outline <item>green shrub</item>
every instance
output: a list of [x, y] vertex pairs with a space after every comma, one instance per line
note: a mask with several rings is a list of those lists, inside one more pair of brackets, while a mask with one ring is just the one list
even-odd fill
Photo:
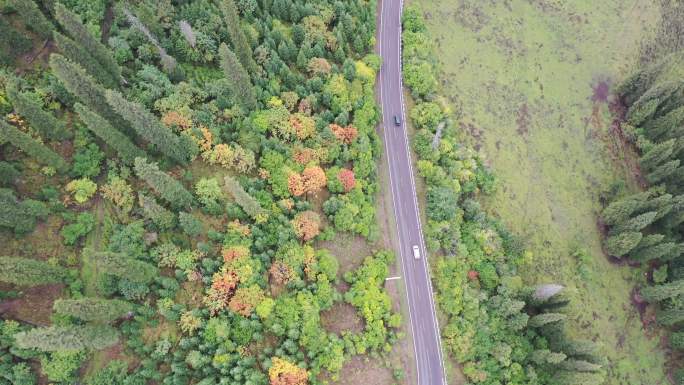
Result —
[[72, 383], [76, 382], [79, 368], [80, 368], [85, 358], [85, 354], [81, 352], [56, 351], [43, 356], [40, 361], [41, 365], [41, 370], [48, 380], [61, 383]]
[[95, 217], [90, 212], [84, 212], [77, 215], [75, 222], [64, 226], [60, 232], [63, 239], [64, 244], [69, 245], [73, 245], [83, 237], [87, 235], [91, 231], [92, 231], [95, 225]]

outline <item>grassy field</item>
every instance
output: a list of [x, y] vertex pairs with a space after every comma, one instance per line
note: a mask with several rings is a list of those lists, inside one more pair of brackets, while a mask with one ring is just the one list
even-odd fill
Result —
[[642, 279], [640, 270], [610, 263], [602, 252], [597, 222], [600, 194], [620, 179], [632, 180], [632, 157], [617, 138], [620, 127], [612, 121], [619, 108], [612, 98], [612, 89], [635, 66], [644, 42], [652, 38], [660, 19], [660, 8], [652, 1], [527, 0], [493, 1], [471, 0], [414, 0], [424, 11], [437, 49], [443, 90], [459, 119], [465, 137], [481, 150], [499, 179], [499, 190], [485, 202], [488, 210], [525, 239], [532, 255], [521, 273], [530, 283], [557, 282], [566, 285], [573, 298], [571, 311], [575, 316], [572, 333], [600, 342], [610, 361], [607, 378], [609, 384], [658, 384], [667, 382], [664, 369], [665, 357], [659, 348], [660, 338], [655, 332], [643, 329], [640, 317], [630, 302], [630, 291]]

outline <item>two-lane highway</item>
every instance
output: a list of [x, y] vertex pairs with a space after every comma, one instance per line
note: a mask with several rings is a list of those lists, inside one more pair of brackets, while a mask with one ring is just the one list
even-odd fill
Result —
[[[385, 150], [388, 160], [393, 207], [396, 221], [402, 269], [408, 300], [411, 333], [413, 337], [417, 372], [417, 379], [409, 382], [421, 385], [445, 385], [445, 381], [438, 323], [432, 293], [432, 289], [423, 238], [408, 141], [405, 125], [405, 118], [401, 72], [401, 17], [403, 0], [381, 0], [381, 10], [378, 29], [378, 46], [383, 63], [379, 76]], [[413, 245], [418, 245], [421, 257], [415, 260], [412, 251]], [[401, 125], [395, 125], [395, 116], [401, 117]]]

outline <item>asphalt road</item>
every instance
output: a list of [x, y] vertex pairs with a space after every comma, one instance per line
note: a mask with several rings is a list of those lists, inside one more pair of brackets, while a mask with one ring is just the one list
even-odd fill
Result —
[[[398, 236], [402, 269], [402, 277], [405, 281], [410, 317], [410, 326], [414, 344], [417, 374], [415, 381], [409, 380], [410, 384], [425, 385], [446, 385], [442, 356], [438, 324], [435, 309], [419, 213], [405, 123], [405, 116], [401, 72], [401, 22], [403, 0], [381, 0], [381, 10], [378, 29], [378, 44], [383, 63], [379, 76], [385, 150], [388, 159], [393, 206]], [[413, 245], [419, 245], [421, 258], [415, 260], [412, 250]], [[398, 127], [393, 119], [400, 115], [402, 124]]]

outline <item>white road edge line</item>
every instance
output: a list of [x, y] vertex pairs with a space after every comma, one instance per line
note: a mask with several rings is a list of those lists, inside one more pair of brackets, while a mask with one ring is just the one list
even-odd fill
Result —
[[[387, 146], [387, 136], [388, 130], [384, 123], [384, 104], [382, 75], [383, 73], [382, 67], [378, 74], [378, 77], [380, 85], [380, 92], [381, 106], [383, 110], [382, 116], [383, 136], [385, 140], [385, 153], [387, 161], [388, 170], [390, 175], [390, 183], [392, 199], [392, 204], [395, 218], [398, 218], [396, 204], [396, 199], [394, 185], [392, 181], [392, 173]], [[420, 384], [420, 369], [418, 363], [418, 357], [414, 329], [414, 325], [411, 313], [411, 305], [410, 298], [408, 294], [408, 286], [406, 285], [404, 290], [408, 306], [409, 322], [411, 327], [412, 343], [414, 351], [414, 355], [416, 362], [416, 376], [417, 384]], [[400, 255], [402, 272], [405, 277], [406, 275], [402, 246], [401, 248], [401, 235], [399, 228], [398, 221], [395, 219], [395, 228], [398, 236], [399, 250]], [[385, 10], [385, 2], [390, 0], [381, 0], [381, 6], [380, 23], [379, 27], [382, 35], [384, 8]], [[378, 43], [379, 52], [382, 58], [382, 37]]]
[[[402, 37], [403, 27], [401, 23], [401, 18], [403, 15], [403, 10], [404, 0], [400, 0], [400, 16], [398, 40], [399, 46], [399, 56], [398, 58], [400, 71], [400, 95], [402, 115], [402, 131], [406, 145], [407, 156], [409, 161], [410, 181], [412, 188], [412, 192], [419, 230], [419, 237], [421, 250], [424, 254], [423, 262], [425, 269], [430, 292], [434, 294], [434, 290], [432, 286], [430, 269], [427, 260], [427, 254], [424, 242], [422, 226], [415, 186], [410, 148], [407, 131], [404, 126], [406, 125], [406, 119], [405, 105], [403, 91], [403, 64], [402, 51], [403, 53]], [[429, 301], [435, 327], [436, 338], [438, 343], [440, 364], [442, 368], [442, 380], [443, 384], [447, 385], [446, 376], [446, 371], [443, 358], [440, 330], [433, 296], [430, 296]]]

